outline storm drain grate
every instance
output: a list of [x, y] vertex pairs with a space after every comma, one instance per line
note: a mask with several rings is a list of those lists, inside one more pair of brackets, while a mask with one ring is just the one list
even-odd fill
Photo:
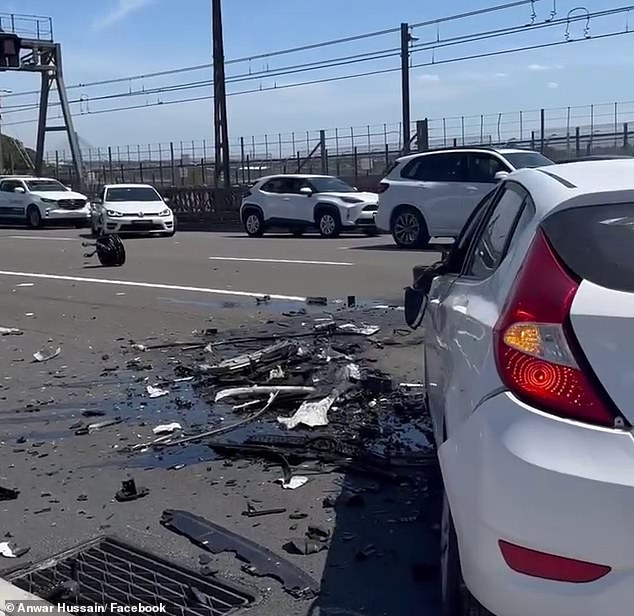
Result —
[[[120, 606], [166, 606], [163, 613], [175, 616], [220, 616], [233, 613], [255, 602], [255, 597], [239, 587], [208, 577], [203, 576], [112, 538], [104, 537], [84, 544], [29, 568], [15, 572], [7, 576], [8, 580], [18, 587], [40, 597], [47, 598], [53, 603], [63, 602], [67, 605], [106, 606], [104, 614], [119, 613], [110, 609], [111, 603]], [[73, 586], [72, 579], [79, 583], [79, 595], [71, 598], [64, 596], [65, 587]]]

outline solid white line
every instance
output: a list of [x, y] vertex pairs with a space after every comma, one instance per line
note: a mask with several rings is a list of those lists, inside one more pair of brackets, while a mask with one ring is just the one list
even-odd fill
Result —
[[31, 236], [16, 235], [12, 236], [5, 236], [11, 239], [15, 239], [38, 240], [42, 240], [63, 241], [79, 241], [79, 238], [56, 237], [46, 236]]
[[299, 264], [312, 265], [343, 266], [352, 266], [356, 264], [348, 262], [320, 261], [298, 260], [280, 259], [258, 258], [223, 257], [219, 256], [214, 256], [212, 257], [208, 257], [209, 260], [222, 261], [238, 261], [249, 262], [272, 263]]
[[258, 298], [267, 295], [274, 300], [305, 302], [306, 298], [304, 297], [245, 291], [238, 291], [208, 288], [144, 282], [106, 279], [60, 275], [37, 273], [5, 271], [0, 271], [0, 276], [4, 276], [43, 279], [65, 281], [100, 284], [120, 286], [170, 290], [203, 293], [207, 294], [254, 298]]

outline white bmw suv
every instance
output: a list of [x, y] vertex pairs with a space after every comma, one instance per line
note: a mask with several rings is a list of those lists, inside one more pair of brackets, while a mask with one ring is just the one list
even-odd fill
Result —
[[455, 149], [433, 151], [399, 158], [379, 187], [379, 206], [376, 219], [378, 228], [382, 231], [391, 233], [397, 245], [402, 248], [421, 248], [427, 245], [431, 237], [456, 237], [473, 209], [483, 196], [487, 194], [498, 181], [511, 171], [522, 168], [540, 167], [554, 163], [538, 152], [514, 149], [454, 148]]
[[[447, 257], [418, 276], [405, 301], [407, 323], [424, 328], [424, 379], [445, 492], [441, 539], [443, 615], [458, 616], [493, 613], [500, 616], [626, 616], [634, 604], [634, 539], [630, 530], [634, 503], [634, 331], [634, 159], [562, 164], [513, 172], [477, 206]], [[461, 593], [470, 607], [462, 606]]]
[[243, 198], [240, 213], [240, 217], [248, 235], [253, 237], [261, 236], [267, 229], [274, 228], [289, 229], [295, 236], [301, 236], [308, 228], [317, 228], [322, 237], [329, 238], [337, 237], [343, 230], [360, 229], [370, 236], [376, 233], [375, 216], [377, 208], [378, 197], [376, 193], [360, 192], [339, 178], [319, 175], [278, 175], [261, 178], [247, 192]]

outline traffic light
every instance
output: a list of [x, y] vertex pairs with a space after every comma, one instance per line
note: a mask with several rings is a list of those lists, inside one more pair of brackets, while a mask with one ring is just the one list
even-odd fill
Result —
[[8, 33], [0, 32], [0, 70], [8, 68], [19, 68], [20, 64], [20, 59], [21, 39], [17, 35]]

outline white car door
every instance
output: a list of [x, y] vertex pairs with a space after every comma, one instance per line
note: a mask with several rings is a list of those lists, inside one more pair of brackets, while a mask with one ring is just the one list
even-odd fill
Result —
[[444, 152], [422, 156], [414, 161], [411, 171], [406, 167], [403, 172], [407, 178], [418, 180], [411, 185], [413, 204], [421, 210], [431, 236], [457, 236], [467, 220], [469, 212], [465, 212], [464, 203], [465, 189], [464, 184], [467, 179], [468, 167], [467, 153], [455, 152]]
[[264, 213], [266, 221], [273, 224], [282, 224], [288, 219], [290, 208], [290, 201], [292, 186], [292, 178], [280, 176], [272, 179], [265, 183], [260, 190], [265, 202]]
[[[448, 435], [467, 418], [480, 401], [489, 382], [482, 373], [482, 367], [487, 365], [486, 359], [493, 351], [493, 330], [501, 311], [499, 287], [501, 278], [494, 275], [507, 253], [512, 239], [534, 215], [534, 207], [527, 192], [515, 182], [505, 182], [486, 205], [486, 210], [464, 257], [460, 273], [437, 278], [429, 290], [427, 308], [423, 322], [427, 338], [425, 345], [425, 363], [430, 405], [436, 430], [442, 425]], [[507, 287], [510, 281], [502, 281]]]
[[15, 189], [20, 187], [23, 191], [27, 190], [22, 180], [7, 179], [0, 182], [0, 216], [5, 217], [25, 217], [27, 198], [25, 192], [21, 192], [16, 193]]
[[510, 173], [512, 170], [503, 160], [494, 154], [483, 152], [473, 152], [468, 154], [468, 169], [467, 180], [464, 185], [464, 202], [465, 210], [469, 212], [473, 210], [483, 196], [487, 194], [498, 181], [495, 177], [496, 173], [503, 172]]

